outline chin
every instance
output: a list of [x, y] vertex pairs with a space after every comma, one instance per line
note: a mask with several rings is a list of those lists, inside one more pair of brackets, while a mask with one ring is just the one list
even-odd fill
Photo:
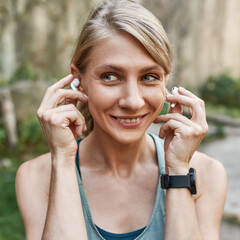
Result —
[[112, 120], [109, 124], [109, 122], [103, 124], [103, 120], [99, 126], [95, 121], [94, 123], [94, 127], [99, 136], [101, 136], [103, 142], [105, 138], [107, 142], [113, 142], [124, 145], [127, 145], [139, 142], [142, 138], [143, 139], [149, 126], [151, 122], [152, 121], [142, 122], [138, 125], [130, 124], [126, 123], [122, 124], [116, 124], [116, 121], [112, 122]]
[[114, 134], [109, 134], [109, 137], [110, 135], [112, 139], [120, 144], [127, 145], [135, 143], [141, 140], [144, 136], [146, 132], [147, 131], [136, 131], [136, 132], [129, 130], [125, 130], [127, 131], [118, 131]]

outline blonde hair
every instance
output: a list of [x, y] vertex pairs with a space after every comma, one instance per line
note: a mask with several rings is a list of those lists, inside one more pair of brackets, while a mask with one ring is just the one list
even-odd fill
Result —
[[[93, 10], [83, 27], [79, 37], [76, 49], [71, 62], [79, 69], [80, 73], [84, 74], [87, 68], [88, 59], [94, 47], [102, 40], [112, 36], [114, 32], [121, 31], [128, 33], [137, 39], [145, 48], [153, 58], [163, 69], [167, 76], [171, 71], [172, 65], [172, 52], [168, 38], [159, 20], [148, 10], [133, 0], [106, 0]], [[81, 104], [80, 109], [86, 120], [88, 131], [85, 135], [92, 131], [93, 127], [93, 120], [86, 104]]]

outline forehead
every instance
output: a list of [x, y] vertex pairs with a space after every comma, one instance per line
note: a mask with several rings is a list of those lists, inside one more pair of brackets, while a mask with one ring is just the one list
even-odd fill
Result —
[[93, 49], [89, 57], [88, 62], [88, 67], [93, 68], [97, 67], [100, 65], [111, 64], [124, 66], [128, 67], [145, 67], [149, 65], [157, 64], [156, 62], [148, 52], [139, 41], [129, 34], [125, 33], [114, 33], [113, 35], [99, 42]]

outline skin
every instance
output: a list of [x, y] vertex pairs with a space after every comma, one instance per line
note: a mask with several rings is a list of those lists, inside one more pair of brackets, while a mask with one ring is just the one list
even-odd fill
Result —
[[[208, 130], [203, 101], [185, 89], [180, 88], [179, 95], [167, 96], [168, 102], [176, 104], [171, 114], [158, 116], [163, 105], [165, 89], [167, 82], [163, 69], [157, 64], [139, 42], [127, 34], [119, 33], [101, 42], [94, 48], [89, 60], [86, 73], [82, 75], [73, 64], [71, 68], [72, 74], [62, 79], [47, 90], [38, 112], [38, 116], [51, 152], [25, 163], [19, 168], [16, 179], [16, 188], [18, 203], [25, 225], [27, 239], [80, 239], [87, 239], [84, 220], [75, 171], [76, 137], [86, 130], [85, 120], [75, 106], [76, 101], [87, 102], [94, 120], [94, 130], [80, 143], [79, 160], [84, 190], [86, 194], [93, 218], [95, 224], [107, 231], [118, 233], [125, 233], [139, 229], [147, 225], [151, 216], [155, 200], [159, 175], [155, 146], [151, 138], [146, 134], [146, 130], [152, 122], [163, 123], [158, 136], [165, 139], [165, 152], [166, 170], [170, 175], [187, 174], [189, 168], [194, 167], [197, 172], [197, 194], [192, 196], [188, 189], [168, 189], [166, 199], [166, 212], [165, 239], [199, 239], [219, 239], [219, 227], [225, 201], [226, 191], [226, 175], [223, 166], [217, 161], [195, 150]], [[62, 89], [70, 83], [76, 76], [81, 82], [78, 91]], [[182, 105], [187, 106], [192, 116], [190, 120], [182, 115]], [[137, 123], [126, 123], [126, 119], [138, 119]], [[57, 106], [65, 100], [65, 105]]]

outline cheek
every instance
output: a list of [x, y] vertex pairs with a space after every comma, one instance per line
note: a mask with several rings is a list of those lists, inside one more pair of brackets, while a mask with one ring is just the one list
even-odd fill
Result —
[[152, 88], [148, 93], [148, 102], [150, 106], [154, 109], [154, 112], [155, 110], [157, 114], [160, 113], [161, 110], [163, 106], [165, 97], [165, 90], [162, 88]]
[[94, 116], [97, 115], [93, 113], [99, 112], [98, 113], [98, 114], [111, 108], [116, 104], [118, 100], [117, 96], [119, 96], [119, 94], [118, 90], [113, 88], [109, 89], [108, 87], [97, 86], [93, 86], [88, 88], [88, 99], [89, 97], [88, 103], [89, 109], [92, 115]]

